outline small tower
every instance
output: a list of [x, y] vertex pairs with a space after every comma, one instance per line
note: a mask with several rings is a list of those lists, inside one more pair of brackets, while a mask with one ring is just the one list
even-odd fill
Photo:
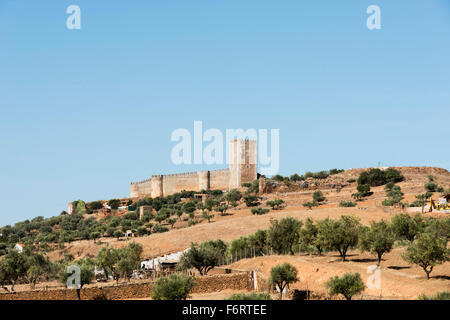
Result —
[[230, 141], [229, 162], [230, 162], [229, 166], [230, 176], [229, 189], [240, 188], [242, 185], [242, 183], [251, 182], [257, 179], [257, 140], [249, 140], [234, 140]]
[[151, 184], [152, 188], [151, 197], [154, 198], [163, 196], [163, 176], [161, 175], [153, 175], [151, 179]]
[[208, 171], [199, 171], [198, 174], [199, 182], [198, 191], [207, 190], [211, 189], [210, 188], [210, 172]]

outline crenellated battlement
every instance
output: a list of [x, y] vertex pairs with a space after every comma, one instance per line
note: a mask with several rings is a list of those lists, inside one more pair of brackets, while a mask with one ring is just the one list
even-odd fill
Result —
[[163, 177], [183, 177], [187, 176], [198, 175], [198, 172], [183, 172], [185, 173], [181, 173], [167, 174], [163, 175]]
[[133, 185], [137, 185], [141, 184], [150, 183], [151, 181], [151, 179], [146, 179], [148, 180], [144, 180], [136, 182], [132, 182], [129, 184]]

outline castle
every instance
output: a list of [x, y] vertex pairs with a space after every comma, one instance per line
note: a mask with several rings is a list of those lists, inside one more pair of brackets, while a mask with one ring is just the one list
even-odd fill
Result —
[[130, 185], [130, 198], [140, 198], [148, 196], [153, 198], [163, 196], [167, 196], [184, 190], [191, 191], [197, 191], [213, 189], [214, 190], [228, 190], [241, 187], [242, 183], [251, 182], [257, 179], [257, 140], [232, 140], [229, 146], [229, 168], [221, 170], [192, 172], [187, 173], [164, 175], [154, 175], [149, 179], [138, 182], [132, 182]]

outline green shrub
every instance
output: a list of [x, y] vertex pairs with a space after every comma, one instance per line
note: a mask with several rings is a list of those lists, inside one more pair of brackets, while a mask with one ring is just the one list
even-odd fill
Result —
[[96, 201], [89, 203], [89, 206], [91, 210], [99, 210], [103, 208], [103, 205], [101, 201]]
[[160, 224], [158, 224], [154, 226], [152, 230], [152, 233], [162, 233], [167, 232], [170, 230], [167, 227], [159, 225]]
[[392, 199], [386, 199], [382, 201], [382, 205], [385, 206], [393, 206], [396, 202]]
[[361, 184], [357, 186], [357, 191], [362, 194], [363, 197], [368, 196], [370, 193], [370, 185], [368, 184]]
[[362, 185], [367, 184], [372, 187], [374, 187], [386, 184], [386, 178], [385, 174], [382, 170], [378, 169], [371, 169], [368, 171], [362, 172], [359, 177], [357, 181], [358, 185]]
[[340, 201], [339, 206], [340, 207], [355, 207], [357, 204], [351, 201]]
[[428, 296], [424, 294], [419, 295], [417, 299], [420, 300], [450, 300], [450, 291], [441, 291], [443, 292], [439, 292], [434, 295]]
[[131, 213], [127, 213], [122, 216], [122, 219], [133, 220], [138, 220], [139, 218], [139, 214], [136, 212], [129, 212]]
[[386, 180], [387, 183], [396, 183], [400, 182], [404, 180], [404, 178], [400, 171], [396, 169], [392, 168], [388, 168], [388, 169], [384, 171], [384, 173]]
[[319, 206], [319, 203], [317, 201], [313, 201], [311, 202], [305, 202], [304, 201], [303, 206], [306, 207], [311, 210], [314, 206], [315, 207]]
[[315, 202], [320, 203], [326, 200], [326, 199], [323, 194], [322, 191], [318, 190], [320, 191], [315, 191], [313, 194], [313, 199]]
[[432, 182], [429, 182], [425, 184], [424, 187], [428, 192], [437, 192], [438, 187], [436, 183]]
[[284, 177], [278, 174], [276, 175], [275, 175], [272, 177], [270, 178], [275, 181], [282, 182], [284, 179]]
[[385, 191], [389, 192], [389, 191], [393, 190], [392, 189], [395, 185], [395, 183], [393, 182], [388, 182], [385, 187]]
[[267, 201], [266, 204], [267, 205], [271, 207], [272, 207], [273, 210], [276, 210], [281, 209], [285, 202], [281, 199], [275, 199], [273, 200]]
[[187, 276], [179, 275], [174, 274], [168, 277], [159, 278], [155, 283], [152, 288], [151, 297], [155, 300], [185, 300], [188, 298], [189, 294], [196, 284], [192, 278]]
[[250, 293], [241, 293], [233, 294], [225, 300], [272, 300], [270, 294], [268, 293], [260, 293], [252, 292]]
[[139, 227], [138, 229], [137, 227], [137, 232], [139, 236], [144, 236], [148, 234], [148, 232], [147, 228], [143, 227]]
[[254, 207], [259, 205], [260, 204], [259, 199], [257, 196], [249, 195], [244, 197], [244, 201], [247, 207]]
[[253, 208], [251, 209], [251, 213], [254, 215], [263, 215], [269, 212], [271, 210], [267, 209], [266, 209], [258, 207], [259, 208]]
[[359, 273], [352, 274], [350, 273], [346, 273], [340, 278], [337, 276], [331, 278], [326, 282], [326, 286], [329, 290], [329, 294], [333, 296], [341, 294], [348, 300], [352, 300], [351, 299], [354, 295], [359, 294], [364, 291], [365, 287], [363, 282]]
[[117, 210], [119, 208], [120, 204], [120, 200], [118, 199], [113, 199], [109, 200], [107, 204], [109, 205], [112, 210]]
[[301, 176], [297, 174], [294, 174], [290, 176], [290, 180], [295, 182], [304, 180], [304, 177]]
[[333, 175], [341, 173], [345, 171], [344, 169], [330, 169], [329, 172], [330, 175]]

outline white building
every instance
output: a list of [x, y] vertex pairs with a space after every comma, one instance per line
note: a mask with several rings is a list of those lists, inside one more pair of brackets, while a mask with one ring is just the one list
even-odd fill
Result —
[[191, 249], [189, 248], [185, 249], [185, 250], [169, 254], [152, 259], [144, 261], [141, 262], [141, 269], [144, 270], [151, 270], [160, 271], [163, 264], [175, 264], [179, 262], [183, 254], [189, 251]]
[[16, 243], [15, 247], [14, 245], [14, 249], [18, 251], [20, 253], [22, 253], [24, 245], [19, 243]]

